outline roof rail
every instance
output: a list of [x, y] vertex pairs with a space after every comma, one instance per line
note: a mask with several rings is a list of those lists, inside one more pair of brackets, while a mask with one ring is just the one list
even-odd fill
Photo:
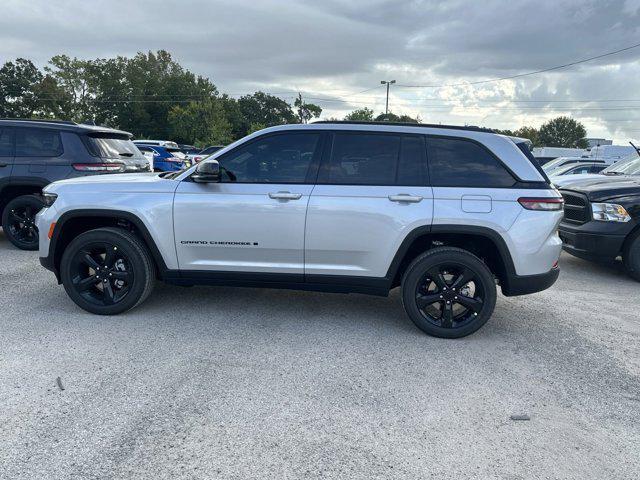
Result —
[[463, 126], [455, 125], [411, 123], [409, 122], [365, 121], [344, 121], [346, 120], [332, 121], [327, 120], [325, 121], [316, 121], [311, 123], [316, 124], [337, 124], [370, 125], [406, 126], [411, 127], [438, 128], [444, 129], [461, 130], [474, 131], [490, 133], [496, 133], [492, 129], [475, 126]]
[[23, 122], [35, 122], [50, 123], [54, 123], [72, 125], [77, 125], [77, 123], [72, 121], [56, 119], [36, 119], [14, 118], [0, 118], [0, 120], [16, 121]]

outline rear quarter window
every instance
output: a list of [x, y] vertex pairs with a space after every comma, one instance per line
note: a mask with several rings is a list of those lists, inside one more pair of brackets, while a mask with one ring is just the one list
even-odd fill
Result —
[[484, 147], [470, 140], [458, 138], [427, 137], [427, 152], [430, 179], [433, 186], [450, 187], [503, 188], [512, 186], [517, 182], [514, 178], [496, 157]]

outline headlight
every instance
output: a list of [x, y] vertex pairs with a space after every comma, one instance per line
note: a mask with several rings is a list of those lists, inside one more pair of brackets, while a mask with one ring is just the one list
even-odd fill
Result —
[[57, 194], [44, 192], [42, 196], [45, 206], [48, 207], [52, 206], [53, 204], [56, 200], [58, 196]]
[[615, 222], [627, 222], [632, 219], [624, 207], [618, 204], [608, 203], [592, 203], [593, 220]]

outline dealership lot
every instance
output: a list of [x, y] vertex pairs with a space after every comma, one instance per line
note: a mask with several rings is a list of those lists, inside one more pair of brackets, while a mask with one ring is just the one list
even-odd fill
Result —
[[[77, 308], [50, 274], [38, 265], [37, 253], [17, 250], [0, 234], [0, 478], [373, 478], [432, 478], [475, 476], [481, 478], [631, 478], [640, 477], [640, 348], [640, 287], [617, 266], [597, 266], [563, 254], [561, 278], [552, 289], [526, 297], [499, 298], [494, 316], [480, 332], [461, 340], [442, 340], [423, 335], [405, 316], [396, 291], [388, 298], [271, 290], [204, 287], [182, 288], [159, 284], [150, 299], [138, 309], [117, 317], [95, 317]], [[510, 415], [529, 415], [529, 421], [511, 421]]]

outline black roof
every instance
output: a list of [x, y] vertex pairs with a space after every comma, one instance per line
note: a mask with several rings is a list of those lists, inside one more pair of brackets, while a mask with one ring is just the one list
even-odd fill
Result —
[[33, 128], [53, 128], [60, 130], [87, 133], [111, 133], [131, 136], [133, 135], [127, 132], [102, 126], [84, 124], [80, 124], [70, 121], [54, 119], [27, 119], [5, 118], [0, 118], [0, 126], [23, 126], [21, 127], [27, 126]]
[[397, 126], [414, 127], [435, 128], [444, 129], [461, 130], [482, 132], [489, 133], [495, 133], [495, 131], [491, 129], [475, 126], [446, 125], [440, 124], [428, 124], [404, 122], [389, 122], [383, 121], [379, 122], [375, 121], [328, 121], [317, 121], [312, 123], [317, 124], [337, 124], [370, 125], [378, 125]]

